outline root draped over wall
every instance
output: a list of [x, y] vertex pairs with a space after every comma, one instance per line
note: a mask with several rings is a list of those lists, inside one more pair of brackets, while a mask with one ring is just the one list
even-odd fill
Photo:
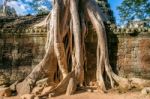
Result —
[[97, 56], [97, 67], [96, 76], [98, 89], [103, 92], [107, 90], [106, 86], [106, 82], [104, 79], [104, 74], [109, 78], [111, 89], [118, 85], [122, 88], [129, 89], [133, 87], [143, 88], [144, 87], [149, 86], [150, 81], [136, 78], [124, 78], [120, 77], [113, 72], [109, 62], [106, 33], [104, 23], [107, 19], [98, 6], [94, 0], [53, 0], [53, 8], [47, 18], [40, 25], [46, 24], [48, 28], [47, 39], [45, 46], [45, 50], [46, 52], [44, 57], [41, 61], [23, 81], [17, 85], [17, 90], [18, 94], [26, 94], [31, 92], [35, 86], [36, 81], [40, 79], [41, 75], [44, 77], [48, 77], [50, 83], [55, 82], [54, 77], [57, 72], [57, 66], [58, 66], [62, 76], [60, 81], [55, 87], [48, 91], [39, 95], [41, 97], [50, 94], [48, 93], [60, 94], [66, 92], [67, 95], [73, 94], [76, 90], [77, 86], [83, 86], [84, 78], [84, 68], [86, 56], [85, 44], [84, 39], [85, 41], [85, 35], [88, 31], [87, 22], [91, 22], [97, 34], [97, 52], [96, 50]]

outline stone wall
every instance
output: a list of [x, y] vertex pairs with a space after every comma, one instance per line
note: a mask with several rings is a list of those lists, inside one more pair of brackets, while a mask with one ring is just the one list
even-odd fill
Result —
[[7, 31], [5, 31], [1, 30], [0, 35], [1, 33], [0, 40], [0, 72], [3, 72], [10, 77], [11, 77], [11, 80], [15, 80], [20, 79], [28, 74], [34, 66], [35, 65], [41, 60], [44, 54], [44, 46], [46, 35], [46, 29], [38, 29], [37, 31], [32, 29], [26, 29], [21, 31], [13, 32], [13, 29], [10, 29], [10, 32], [7, 28]]
[[[109, 53], [110, 63], [114, 71], [120, 75], [126, 77], [134, 77], [145, 78], [150, 79], [150, 29], [148, 28], [137, 28], [132, 29], [130, 28], [116, 28], [116, 27], [112, 25], [108, 25], [110, 26], [106, 27], [107, 31], [108, 41], [108, 45]], [[96, 48], [97, 40], [96, 33], [90, 32], [89, 33], [86, 39], [87, 58], [87, 62], [88, 66], [87, 67], [88, 72], [87, 76], [92, 78], [89, 78], [95, 80], [94, 78], [96, 77], [95, 73], [96, 69]]]
[[[44, 54], [44, 46], [46, 38], [46, 30], [45, 28], [41, 28], [35, 29], [31, 27], [25, 27], [20, 29], [9, 27], [4, 27], [0, 29], [0, 74], [6, 76], [12, 83], [16, 80], [24, 78], [25, 76], [29, 74], [32, 69], [42, 58]], [[108, 25], [111, 27], [107, 27], [108, 43], [109, 49], [110, 63], [112, 66], [114, 71], [120, 75], [127, 77], [127, 76], [132, 77], [130, 76], [135, 77], [150, 78], [150, 29], [146, 28], [132, 29], [126, 28], [128, 29], [122, 28], [124, 29], [117, 28], [112, 25]], [[95, 80], [96, 76], [96, 48], [97, 40], [96, 33], [92, 32], [91, 33], [89, 29], [89, 32], [85, 41], [86, 45], [87, 55], [87, 66], [85, 66], [85, 71], [86, 77], [90, 77], [88, 78], [84, 78], [88, 81], [92, 80], [93, 81]]]
[[44, 46], [46, 35], [46, 29], [42, 28], [34, 29], [31, 27], [35, 24], [34, 23], [41, 21], [44, 17], [38, 16], [32, 17], [34, 16], [25, 16], [27, 17], [23, 17], [13, 18], [14, 17], [2, 18], [0, 16], [0, 84], [1, 86], [2, 80], [1, 79], [7, 77], [9, 81], [13, 82], [15, 81], [23, 78], [29, 74], [34, 66], [41, 60], [44, 54]]
[[[117, 29], [117, 31], [115, 31], [117, 37], [118, 43], [117, 42], [118, 47], [117, 50], [117, 60], [116, 65], [117, 63], [117, 69], [119, 70], [119, 74], [123, 76], [135, 77], [139, 77], [146, 78], [150, 79], [150, 29], [146, 28], [142, 27], [144, 28], [132, 29]], [[113, 48], [111, 44], [110, 46], [110, 50], [114, 49]], [[110, 52], [113, 53], [115, 54], [115, 52]], [[113, 41], [112, 39], [110, 43]], [[111, 58], [113, 58], [112, 56]]]

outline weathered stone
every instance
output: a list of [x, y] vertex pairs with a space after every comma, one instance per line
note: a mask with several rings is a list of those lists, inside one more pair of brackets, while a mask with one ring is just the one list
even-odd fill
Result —
[[[16, 87], [17, 92], [20, 92], [19, 95], [30, 94], [31, 93], [31, 89], [30, 84], [25, 84], [21, 82], [22, 83], [17, 84]], [[30, 83], [32, 83], [31, 80]], [[22, 86], [23, 86], [23, 87], [22, 88]]]
[[11, 85], [10, 86], [10, 90], [15, 91], [16, 91], [16, 85], [20, 82], [18, 81], [17, 81]]
[[48, 96], [48, 98], [52, 98], [55, 94], [54, 93], [50, 93]]
[[0, 88], [6, 88], [8, 86], [6, 85], [1, 85]]
[[87, 92], [93, 92], [93, 90], [91, 89], [87, 89]]
[[0, 73], [0, 85], [4, 85], [8, 84], [10, 80], [9, 79], [8, 77], [1, 72]]
[[43, 78], [45, 79], [42, 79], [36, 82], [36, 86], [43, 87], [41, 86], [45, 87], [43, 86], [48, 86], [48, 78]]
[[31, 94], [24, 94], [26, 95], [22, 95], [21, 98], [22, 99], [34, 99], [35, 95]]
[[147, 95], [150, 94], [150, 87], [145, 87], [147, 88], [143, 88], [141, 91], [141, 92], [143, 95]]
[[35, 97], [33, 98], [35, 99], [39, 99], [41, 98], [37, 96]]
[[7, 88], [0, 88], [0, 96], [8, 97], [11, 96], [11, 91], [9, 87], [5, 87]]
[[150, 28], [149, 27], [148, 32], [150, 32]]
[[37, 95], [41, 93], [44, 87], [34, 87], [33, 91], [32, 89], [32, 94], [33, 94]]
[[42, 92], [41, 94], [44, 94], [48, 92], [54, 88], [54, 86], [48, 86], [50, 87], [45, 87]]
[[[44, 55], [44, 46], [46, 39], [46, 34], [47, 30], [43, 27], [34, 29], [36, 28], [29, 27], [41, 19], [43, 19], [43, 16], [39, 17], [30, 17], [30, 19], [27, 15], [27, 17], [20, 17], [16, 19], [14, 18], [3, 18], [5, 19], [0, 18], [0, 27], [3, 27], [0, 30], [0, 72], [1, 72], [6, 76], [1, 78], [1, 73], [0, 76], [0, 85], [2, 85], [8, 83], [10, 78], [10, 82], [13, 83], [18, 79], [22, 79], [28, 75], [31, 71], [34, 66], [40, 62]], [[123, 75], [127, 77], [130, 76], [145, 78], [150, 78], [150, 62], [149, 64], [150, 56], [149, 50], [150, 39], [149, 37], [150, 31], [149, 27], [148, 29], [147, 27], [146, 32], [144, 28], [117, 28], [116, 25], [110, 22], [107, 24], [109, 24], [107, 29], [108, 39], [108, 43], [110, 58], [110, 63], [113, 68], [113, 70], [119, 70], [119, 75]], [[87, 85], [91, 81], [95, 81], [96, 79], [96, 48], [97, 40], [96, 33], [93, 32], [92, 27], [90, 27], [89, 32], [85, 40], [85, 44], [87, 52], [87, 63], [86, 70], [88, 71], [85, 71], [88, 78], [85, 78]], [[37, 85], [41, 86], [47, 86], [47, 83], [44, 84], [43, 85], [42, 83]], [[127, 32], [134, 32], [132, 33], [126, 33], [126, 30], [130, 30]], [[29, 25], [29, 22], [25, 23], [24, 22], [28, 21], [31, 20]], [[2, 23], [7, 20], [6, 24]], [[9, 20], [13, 20], [13, 22], [12, 22]], [[9, 25], [13, 24], [13, 26]], [[104, 6], [103, 4], [102, 7]], [[110, 30], [111, 27], [111, 32]]]
[[96, 90], [93, 90], [93, 92], [97, 93], [98, 92], [97, 88]]

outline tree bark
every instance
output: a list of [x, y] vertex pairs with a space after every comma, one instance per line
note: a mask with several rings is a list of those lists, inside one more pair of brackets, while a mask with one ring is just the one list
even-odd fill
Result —
[[[43, 59], [41, 61], [32, 71], [24, 80], [24, 81], [18, 84], [17, 86], [17, 90], [18, 94], [23, 94], [30, 93], [33, 88], [32, 88], [37, 80], [43, 75], [44, 76], [48, 76], [50, 81], [53, 81], [54, 79], [54, 73], [56, 72], [57, 68], [57, 60], [54, 50], [54, 32], [53, 34], [54, 29], [54, 25], [52, 24], [49, 32], [50, 32], [49, 40], [45, 55]], [[54, 11], [52, 11], [52, 15], [51, 16], [52, 20], [54, 19], [55, 15], [54, 16]]]
[[53, 10], [57, 11], [55, 13], [55, 19], [53, 20], [54, 22], [54, 48], [56, 56], [57, 56], [58, 64], [63, 76], [63, 80], [67, 75], [68, 74], [67, 61], [65, 51], [64, 44], [62, 40], [62, 37], [60, 33], [60, 22], [59, 24], [60, 20], [59, 22], [60, 17], [59, 13], [60, 15], [60, 9], [58, 0], [56, 0], [55, 5], [55, 9]]
[[76, 91], [77, 85], [82, 85], [84, 81], [84, 66], [86, 58], [85, 42], [84, 41], [85, 35], [87, 32], [87, 28], [88, 28], [86, 23], [90, 21], [95, 29], [97, 34], [98, 41], [97, 42], [97, 69], [96, 74], [97, 78], [98, 88], [101, 92], [105, 92], [107, 88], [105, 85], [106, 85], [106, 81], [104, 79], [104, 74], [105, 72], [108, 77], [110, 82], [111, 87], [113, 88], [116, 83], [122, 88], [127, 89], [129, 89], [133, 87], [143, 88], [144, 87], [150, 86], [150, 81], [148, 80], [139, 79], [135, 78], [124, 78], [117, 75], [113, 72], [111, 67], [109, 63], [109, 59], [107, 43], [107, 35], [105, 29], [104, 23], [102, 23], [107, 21], [107, 19], [98, 6], [94, 0], [53, 0], [53, 8], [51, 12], [46, 19], [42, 24], [44, 23], [48, 26], [48, 30], [47, 39], [45, 47], [45, 55], [43, 59], [41, 61], [23, 81], [17, 85], [17, 90], [18, 94], [23, 94], [30, 93], [35, 85], [36, 81], [42, 78], [43, 77], [47, 77], [49, 78], [49, 82], [54, 82], [54, 74], [59, 71], [57, 71], [57, 67], [58, 65], [60, 72], [61, 70], [62, 78], [58, 85], [50, 90], [44, 93], [39, 94], [40, 97], [42, 97], [52, 93], [55, 95], [61, 94], [66, 92], [66, 95], [70, 95], [74, 93]]
[[75, 73], [77, 81], [81, 84], [83, 83], [84, 77], [83, 61], [83, 54], [82, 56], [83, 52], [83, 49], [81, 45], [82, 44], [81, 41], [81, 34], [80, 21], [78, 11], [78, 7], [77, 9], [78, 3], [80, 1], [76, 0], [71, 0], [70, 3], [70, 8], [71, 16], [73, 23], [73, 33], [74, 37], [75, 49], [75, 61], [74, 59], [75, 63], [75, 67], [74, 70], [75, 68]]
[[102, 17], [102, 15], [101, 11], [100, 11], [95, 3], [96, 2], [89, 1], [86, 6], [87, 10], [87, 12], [92, 23], [95, 28], [97, 35], [98, 39], [97, 50], [97, 78], [98, 84], [103, 91], [105, 91], [106, 90], [103, 77], [104, 70], [105, 70], [110, 80], [112, 88], [113, 86], [114, 88], [114, 83], [111, 75], [111, 71], [112, 71], [110, 66], [109, 65], [109, 59], [108, 55], [107, 40], [106, 33], [104, 23], [103, 25], [103, 21], [105, 21], [104, 19], [106, 18]]

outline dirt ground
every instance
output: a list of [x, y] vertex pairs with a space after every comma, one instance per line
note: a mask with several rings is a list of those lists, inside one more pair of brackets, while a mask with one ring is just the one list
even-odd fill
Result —
[[[150, 95], [143, 95], [139, 92], [129, 92], [121, 94], [120, 93], [112, 92], [106, 93], [104, 94], [96, 92], [85, 92], [81, 93], [77, 93], [73, 95], [70, 96], [62, 95], [55, 97], [49, 99], [150, 99]], [[21, 99], [18, 97], [11, 97], [3, 98], [5, 97], [0, 97], [0, 99]]]

